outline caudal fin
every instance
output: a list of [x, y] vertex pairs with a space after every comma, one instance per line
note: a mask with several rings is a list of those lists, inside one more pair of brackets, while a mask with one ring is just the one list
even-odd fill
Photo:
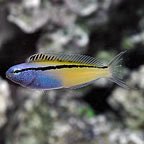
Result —
[[122, 77], [121, 68], [122, 70], [120, 62], [122, 61], [122, 57], [121, 59], [122, 55], [127, 51], [125, 51], [120, 53], [112, 59], [108, 65], [110, 68], [111, 76], [110, 80], [114, 82], [120, 86], [127, 89], [131, 89], [125, 84], [126, 83], [122, 81]]

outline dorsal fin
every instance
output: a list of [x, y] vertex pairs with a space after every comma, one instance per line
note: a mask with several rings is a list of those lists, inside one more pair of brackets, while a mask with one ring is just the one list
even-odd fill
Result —
[[45, 54], [39, 53], [41, 54], [35, 54], [29, 57], [27, 61], [28, 62], [32, 63], [37, 62], [46, 62], [50, 61], [65, 62], [78, 63], [83, 64], [87, 64], [99, 66], [104, 66], [103, 63], [96, 59], [92, 57], [84, 55], [76, 54], [67, 54], [69, 55], [63, 54], [55, 54], [51, 53], [49, 54]]

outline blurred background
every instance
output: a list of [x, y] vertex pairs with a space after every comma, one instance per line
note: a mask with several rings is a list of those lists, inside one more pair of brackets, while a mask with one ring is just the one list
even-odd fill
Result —
[[[144, 0], [0, 0], [0, 144], [144, 144]], [[116, 55], [123, 50], [128, 50], [123, 57], [124, 75], [124, 81], [131, 87], [137, 88], [137, 90], [126, 90], [111, 82], [102, 79], [87, 87], [75, 90], [65, 89], [46, 91], [41, 91], [24, 88], [6, 79], [5, 73], [8, 68], [16, 64], [22, 63], [31, 55], [40, 52], [46, 53], [51, 52], [63, 52], [67, 54], [73, 53], [84, 54], [99, 58], [107, 63]]]

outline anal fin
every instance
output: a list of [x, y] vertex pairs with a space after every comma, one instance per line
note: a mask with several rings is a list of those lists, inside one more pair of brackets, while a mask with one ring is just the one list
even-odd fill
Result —
[[72, 89], [76, 89], [88, 86], [88, 85], [93, 83], [95, 80], [82, 84], [69, 87], [66, 87]]

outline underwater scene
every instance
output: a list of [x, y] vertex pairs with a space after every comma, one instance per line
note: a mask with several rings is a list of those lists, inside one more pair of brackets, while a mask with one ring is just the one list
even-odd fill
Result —
[[0, 144], [144, 144], [144, 0], [0, 0]]

